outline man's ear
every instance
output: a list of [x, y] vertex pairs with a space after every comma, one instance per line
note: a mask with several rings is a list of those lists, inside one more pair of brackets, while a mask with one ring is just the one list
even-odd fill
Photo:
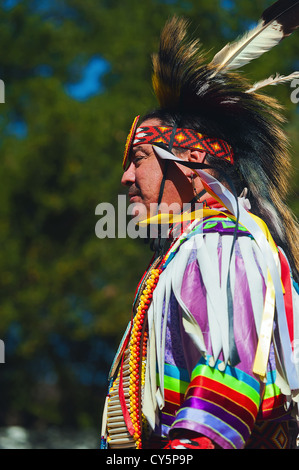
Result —
[[[199, 163], [203, 163], [206, 156], [206, 152], [202, 152], [197, 150], [189, 150], [188, 153], [188, 161], [193, 162]], [[186, 173], [189, 178], [191, 177], [194, 178], [194, 176], [198, 176], [193, 170], [189, 169], [190, 170]]]
[[197, 150], [191, 150], [188, 156], [188, 160], [194, 162], [203, 163], [206, 156], [206, 152], [202, 152]]

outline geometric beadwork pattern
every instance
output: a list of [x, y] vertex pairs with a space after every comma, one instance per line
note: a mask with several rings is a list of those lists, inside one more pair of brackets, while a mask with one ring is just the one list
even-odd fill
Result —
[[289, 445], [290, 441], [289, 436], [289, 425], [287, 421], [281, 422], [279, 423], [263, 421], [265, 422], [256, 422], [252, 433], [250, 438], [245, 447], [245, 449], [289, 449]]
[[[190, 129], [178, 128], [175, 134], [174, 139], [173, 146], [201, 151], [228, 161], [233, 164], [233, 151], [230, 145], [223, 140], [209, 137]], [[152, 127], [139, 127], [136, 131], [133, 146], [141, 144], [157, 144], [162, 143], [168, 147], [172, 134], [173, 127], [154, 126]]]

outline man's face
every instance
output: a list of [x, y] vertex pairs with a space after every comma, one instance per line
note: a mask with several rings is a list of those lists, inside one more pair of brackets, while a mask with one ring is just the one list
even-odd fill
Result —
[[130, 204], [134, 204], [134, 207], [132, 215], [136, 217], [138, 213], [140, 220], [154, 214], [155, 210], [154, 205], [158, 200], [160, 186], [163, 176], [161, 164], [154, 151], [152, 145], [144, 144], [133, 148], [130, 157], [130, 164], [128, 169], [124, 172], [121, 183], [129, 187], [128, 195]]
[[[161, 183], [163, 178], [163, 169], [165, 163], [158, 158], [151, 144], [146, 144], [132, 147], [129, 166], [122, 176], [122, 184], [129, 187], [129, 192], [130, 204], [134, 204], [132, 216], [137, 216], [141, 220], [156, 213]], [[189, 202], [193, 194], [186, 177], [184, 168], [172, 162], [169, 166], [167, 172], [167, 177], [164, 188], [162, 202], [166, 205], [177, 204], [180, 208], [183, 202]], [[141, 124], [145, 126], [157, 126], [161, 125], [160, 121], [156, 119], [150, 119]]]

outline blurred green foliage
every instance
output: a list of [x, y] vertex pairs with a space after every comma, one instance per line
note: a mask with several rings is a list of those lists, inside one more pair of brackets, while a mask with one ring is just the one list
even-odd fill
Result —
[[[160, 31], [168, 16], [177, 13], [191, 19], [191, 31], [201, 38], [205, 48], [213, 53], [248, 28], [272, 2], [264, 0], [212, 0], [205, 2], [190, 0], [64, 0], [43, 1], [24, 0], [9, 8], [8, 1], [2, 1], [0, 11], [0, 78], [5, 82], [5, 104], [0, 104], [0, 207], [1, 279], [0, 302], [0, 338], [4, 340], [6, 348], [6, 364], [0, 364], [0, 426], [15, 424], [38, 428], [50, 425], [100, 428], [101, 409], [106, 389], [106, 378], [115, 349], [129, 319], [134, 289], [151, 256], [148, 247], [138, 240], [97, 238], [95, 234], [95, 208], [101, 202], [117, 203], [117, 195], [126, 193], [120, 184], [122, 154], [127, 132], [135, 115], [142, 114], [156, 106], [151, 86], [151, 53], [157, 49]], [[299, 66], [298, 32], [261, 59], [245, 67], [249, 77], [255, 81], [276, 73], [289, 74]], [[84, 68], [93, 57], [100, 57], [108, 66], [104, 75], [100, 77], [100, 92], [85, 99], [76, 99], [68, 91], [68, 86], [80, 82]], [[298, 166], [298, 105], [291, 103], [289, 84], [267, 90], [286, 106], [287, 128], [292, 142], [294, 167]], [[298, 189], [298, 174], [294, 173], [290, 186], [290, 205], [299, 214]]]

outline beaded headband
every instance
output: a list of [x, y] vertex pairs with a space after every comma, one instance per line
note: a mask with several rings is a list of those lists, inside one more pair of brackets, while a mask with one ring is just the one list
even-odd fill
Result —
[[147, 144], [153, 144], [167, 146], [168, 148], [172, 138], [173, 140], [172, 147], [177, 147], [204, 152], [227, 161], [232, 164], [234, 163], [232, 147], [228, 143], [223, 140], [209, 137], [191, 129], [177, 128], [174, 136], [172, 135], [173, 128], [166, 126], [145, 126], [137, 127], [139, 116], [134, 119], [131, 129], [127, 138], [123, 161], [123, 168], [125, 171], [128, 161], [129, 153], [132, 146]]

